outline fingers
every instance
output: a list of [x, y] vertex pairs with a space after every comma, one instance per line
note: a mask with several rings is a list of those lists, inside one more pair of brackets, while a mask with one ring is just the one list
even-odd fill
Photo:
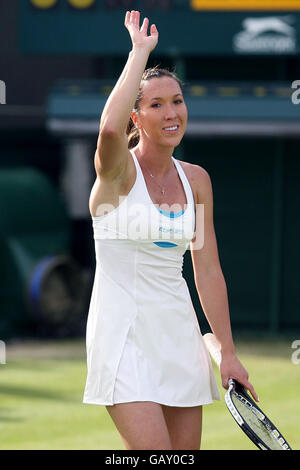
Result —
[[241, 385], [248, 391], [249, 391], [255, 401], [258, 402], [260, 401], [258, 395], [257, 395], [253, 386], [248, 380], [247, 378], [246, 380], [242, 381], [240, 381]]
[[150, 53], [156, 46], [158, 42], [158, 31], [156, 25], [152, 24], [150, 30], [150, 34], [148, 37], [149, 18], [145, 17], [140, 28], [140, 12], [133, 10], [126, 12], [124, 24], [128, 31], [130, 35], [133, 47], [143, 48]]
[[125, 18], [124, 23], [126, 27], [128, 23], [130, 18], [130, 13], [128, 10], [125, 15]]
[[[255, 401], [258, 402], [260, 401], [258, 396], [253, 386], [248, 380], [248, 378], [243, 379], [240, 377], [235, 377], [236, 380], [248, 391], [249, 391]], [[226, 375], [227, 376], [222, 376], [222, 386], [227, 390], [229, 387], [229, 381], [231, 377], [229, 377]]]
[[135, 26], [139, 28], [140, 20], [140, 12], [138, 11], [133, 11], [132, 14], [133, 18], [133, 22], [135, 25]]
[[147, 35], [147, 33], [149, 22], [149, 20], [146, 16], [144, 19], [141, 27], [140, 30], [142, 32], [146, 35]]
[[236, 356], [234, 358], [230, 357], [222, 358], [220, 369], [222, 382], [222, 386], [226, 389], [230, 388], [229, 387], [229, 381], [231, 378], [235, 380], [241, 384], [245, 389], [245, 390], [249, 391], [255, 401], [259, 403], [259, 398], [255, 391], [253, 385], [249, 381], [249, 375], [246, 369], [242, 365]]
[[[140, 21], [140, 12], [138, 11], [133, 10], [131, 11], [127, 11], [125, 16], [125, 20], [124, 23], [126, 27], [130, 26], [130, 25], [135, 27], [135, 28], [139, 29]], [[149, 24], [149, 18], [145, 17], [141, 26], [140, 31], [147, 35], [147, 32]], [[150, 34], [153, 35], [157, 35], [158, 31], [155, 24], [152, 24], [150, 30]]]
[[150, 34], [153, 36], [158, 35], [158, 31], [155, 24], [152, 24], [150, 30]]
[[223, 388], [228, 389], [229, 385], [228, 386], [229, 380], [231, 378], [227, 377], [223, 377], [222, 375], [222, 384]]
[[248, 386], [246, 388], [251, 394], [255, 401], [258, 402], [260, 401], [258, 396], [255, 391], [253, 385], [249, 382], [248, 381]]
[[140, 12], [138, 11], [133, 10], [131, 11], [127, 11], [125, 16], [125, 20], [124, 23], [127, 28], [129, 25], [139, 28], [140, 18]]

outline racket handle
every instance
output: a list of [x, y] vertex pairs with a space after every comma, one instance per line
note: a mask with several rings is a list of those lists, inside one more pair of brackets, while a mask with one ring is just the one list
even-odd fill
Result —
[[230, 378], [228, 381], [228, 385], [232, 390], [235, 386], [236, 382], [235, 383], [234, 379]]
[[218, 367], [220, 368], [221, 360], [221, 351], [220, 344], [216, 338], [213, 333], [208, 333], [203, 336], [203, 338], [206, 346], [212, 358]]
[[[208, 333], [203, 336], [203, 338], [206, 346], [212, 358], [218, 367], [220, 368], [221, 360], [221, 349], [220, 344], [216, 338], [213, 333]], [[234, 379], [230, 378], [229, 377], [228, 383], [229, 391], [230, 391], [235, 388], [236, 383]]]

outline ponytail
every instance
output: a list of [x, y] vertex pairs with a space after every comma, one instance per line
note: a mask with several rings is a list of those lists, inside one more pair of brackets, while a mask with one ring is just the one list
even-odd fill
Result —
[[127, 127], [126, 133], [128, 137], [128, 148], [131, 149], [135, 147], [138, 143], [139, 141], [139, 131], [134, 124], [134, 123], [131, 117]]

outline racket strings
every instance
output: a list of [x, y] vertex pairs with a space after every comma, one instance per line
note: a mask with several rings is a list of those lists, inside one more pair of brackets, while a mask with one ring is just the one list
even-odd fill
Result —
[[245, 397], [235, 392], [232, 395], [232, 401], [234, 405], [246, 423], [265, 444], [272, 450], [282, 450], [282, 445], [284, 444], [284, 440], [279, 438], [280, 434], [275, 430], [272, 427], [266, 420], [264, 415], [248, 401]]

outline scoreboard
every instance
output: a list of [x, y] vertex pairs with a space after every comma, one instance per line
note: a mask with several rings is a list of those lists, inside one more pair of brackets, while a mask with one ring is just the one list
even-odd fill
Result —
[[[164, 9], [171, 9], [179, 7], [186, 7], [195, 10], [280, 10], [300, 10], [300, 0], [144, 0], [140, 2], [132, 0], [103, 0], [102, 3], [104, 7], [111, 8], [120, 8], [133, 9], [137, 8], [137, 3], [140, 3], [139, 7], [146, 9], [151, 9], [155, 8]], [[67, 0], [68, 3], [75, 8], [80, 9], [87, 9], [96, 4], [98, 0]], [[41, 9], [47, 9], [56, 5], [60, 0], [30, 0], [32, 5]]]
[[196, 10], [239, 10], [273, 10], [271, 11], [280, 10], [300, 10], [300, 0], [190, 0], [191, 7]]
[[300, 33], [300, 0], [20, 0], [19, 17], [19, 48], [22, 53], [27, 54], [108, 55], [123, 55], [128, 53], [131, 46], [130, 36], [124, 26], [125, 11], [134, 9], [141, 11], [141, 17], [148, 16], [151, 23], [155, 23], [159, 31], [159, 43], [153, 54], [176, 56], [255, 54], [270, 54], [293, 55], [299, 53]]

